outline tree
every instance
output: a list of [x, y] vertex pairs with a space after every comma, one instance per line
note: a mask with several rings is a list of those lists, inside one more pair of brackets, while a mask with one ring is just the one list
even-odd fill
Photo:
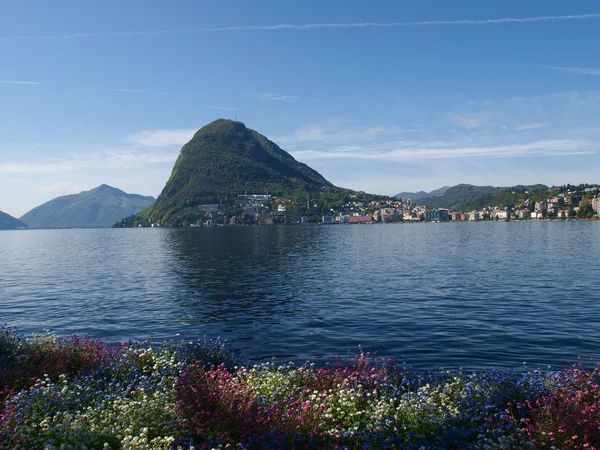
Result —
[[579, 209], [577, 213], [577, 217], [580, 218], [590, 218], [594, 215], [594, 211], [592, 207], [590, 198], [589, 197], [585, 197], [580, 203], [579, 205]]

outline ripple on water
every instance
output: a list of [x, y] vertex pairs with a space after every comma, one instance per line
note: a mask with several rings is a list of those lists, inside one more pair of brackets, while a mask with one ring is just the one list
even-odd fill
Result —
[[222, 336], [229, 339], [255, 362], [275, 357], [299, 362], [358, 351], [358, 346], [410, 363], [417, 368], [436, 367], [478, 369], [495, 367], [514, 368], [522, 363], [562, 365], [566, 359], [597, 355], [600, 342], [600, 293], [597, 287], [600, 272], [596, 255], [600, 254], [600, 222], [469, 223], [372, 226], [250, 227], [175, 230], [159, 229], [33, 230], [0, 232], [0, 320], [29, 333], [49, 328], [61, 334], [72, 332], [117, 340], [140, 339], [164, 340]]

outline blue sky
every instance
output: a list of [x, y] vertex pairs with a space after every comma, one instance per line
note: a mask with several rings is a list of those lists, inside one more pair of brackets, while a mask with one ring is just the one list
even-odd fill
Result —
[[600, 182], [600, 4], [596, 1], [347, 1], [190, 1], [186, 2], [116, 1], [90, 2], [85, 1], [0, 1], [0, 210], [18, 217], [34, 207], [57, 196], [83, 191], [105, 183], [133, 193], [157, 196], [163, 188], [182, 145], [202, 126], [218, 118], [238, 118], [340, 186], [388, 195], [402, 191], [425, 190], [461, 183], [501, 185]]

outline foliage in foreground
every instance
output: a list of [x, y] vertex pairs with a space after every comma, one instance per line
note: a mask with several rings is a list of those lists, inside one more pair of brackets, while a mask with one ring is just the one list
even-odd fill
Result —
[[528, 372], [519, 374], [495, 371], [479, 374], [449, 373], [418, 374], [361, 351], [356, 357], [336, 361], [323, 367], [265, 364], [252, 366], [242, 365], [234, 351], [221, 341], [189, 342], [174, 346], [129, 343], [111, 344], [86, 337], [58, 338], [48, 332], [25, 340], [10, 328], [0, 327], [0, 449], [167, 449], [216, 448], [325, 448], [488, 449], [545, 448], [600, 449], [600, 389], [596, 379], [600, 366], [589, 372], [579, 365], [557, 373]]

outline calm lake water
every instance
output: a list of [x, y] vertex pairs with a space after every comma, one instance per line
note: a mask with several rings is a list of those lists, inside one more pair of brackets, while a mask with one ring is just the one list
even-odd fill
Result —
[[212, 337], [228, 338], [249, 360], [264, 361], [276, 356], [280, 362], [315, 360], [358, 351], [358, 345], [408, 363], [418, 370], [439, 367], [454, 369], [520, 368], [525, 360], [529, 366], [566, 366], [566, 360], [600, 355], [600, 222], [567, 221], [563, 222], [520, 222], [314, 226], [228, 227], [171, 230], [153, 229], [26, 230], [0, 232], [0, 322], [15, 326], [25, 335], [48, 328], [60, 334], [71, 332], [118, 340], [173, 340]]

